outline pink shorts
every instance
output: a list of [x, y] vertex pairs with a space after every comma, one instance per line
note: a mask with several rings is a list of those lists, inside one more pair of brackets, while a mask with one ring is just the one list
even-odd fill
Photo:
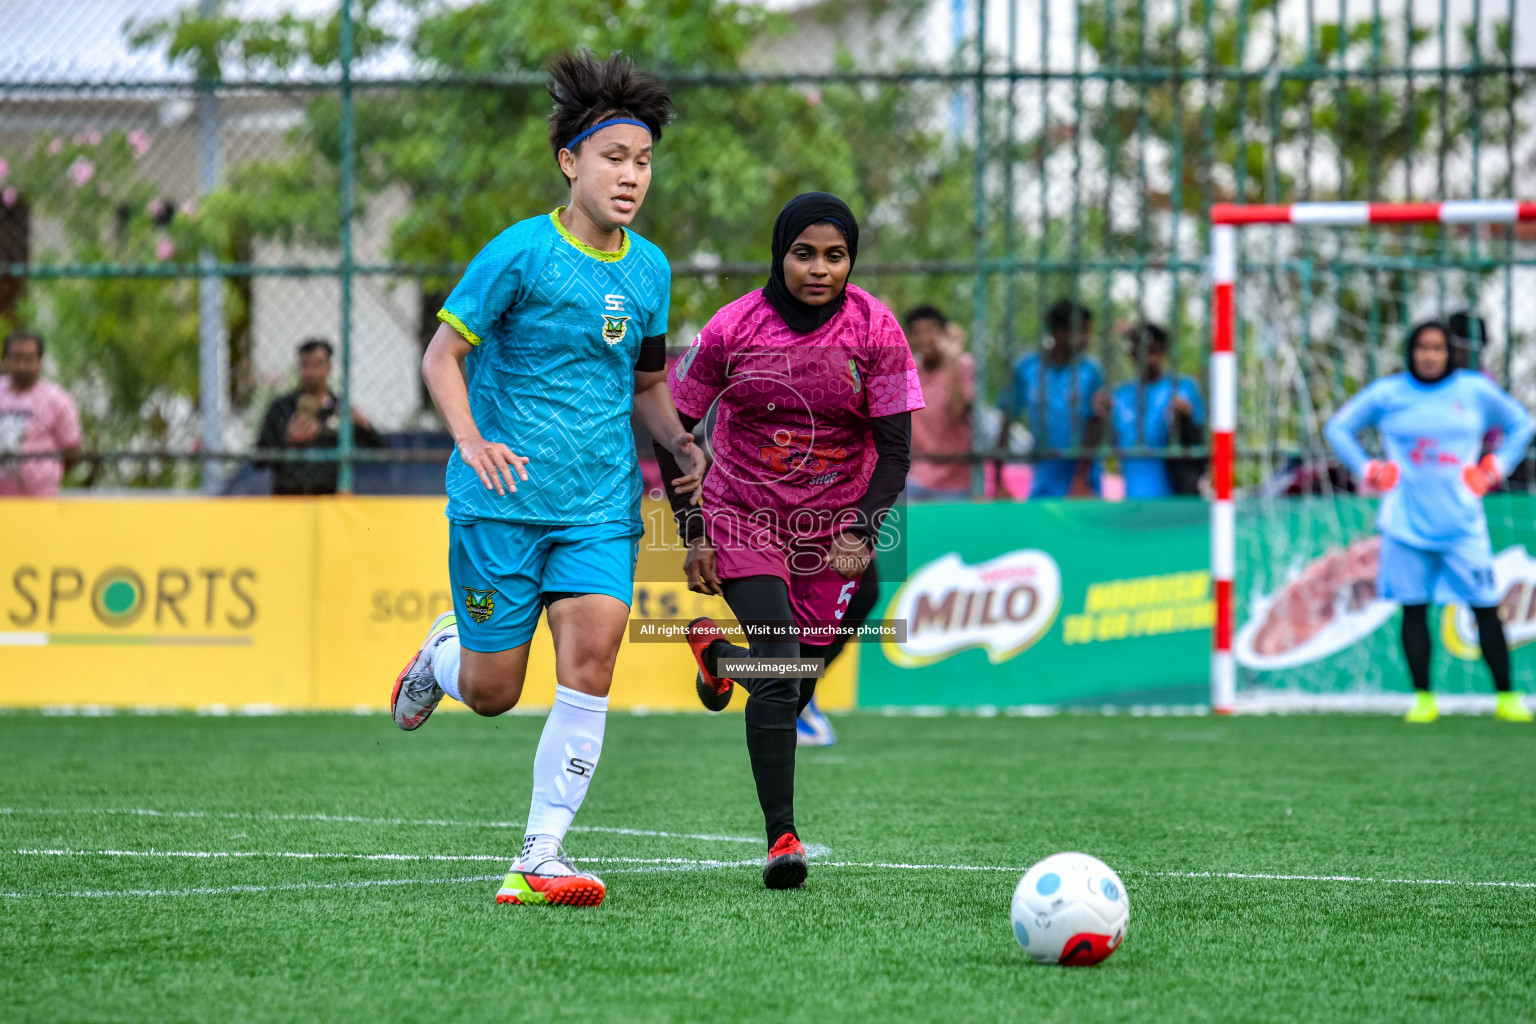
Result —
[[783, 538], [771, 539], [761, 532], [753, 537], [753, 543], [716, 543], [717, 572], [722, 581], [757, 576], [777, 576], [788, 583], [790, 603], [796, 625], [802, 630], [801, 643], [824, 647], [835, 639], [832, 627], [841, 622], [852, 597], [859, 587], [860, 579], [846, 579], [825, 561], [829, 541], [806, 542]]

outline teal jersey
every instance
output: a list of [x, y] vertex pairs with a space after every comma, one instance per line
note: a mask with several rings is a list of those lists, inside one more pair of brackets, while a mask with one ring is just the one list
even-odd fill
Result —
[[484, 520], [567, 525], [639, 520], [640, 479], [631, 420], [635, 368], [642, 340], [667, 333], [671, 271], [658, 247], [627, 230], [618, 252], [603, 252], [580, 243], [558, 222], [558, 211], [522, 221], [498, 235], [475, 257], [438, 315], [474, 346], [465, 363], [470, 409], [482, 436], [528, 458], [528, 480], [504, 496], [488, 490], [455, 450], [446, 471], [447, 514], [456, 524]]

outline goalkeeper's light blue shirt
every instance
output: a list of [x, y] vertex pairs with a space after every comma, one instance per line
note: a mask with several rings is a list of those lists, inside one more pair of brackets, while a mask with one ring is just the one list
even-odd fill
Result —
[[491, 520], [557, 525], [639, 521], [640, 478], [631, 423], [635, 367], [642, 339], [667, 333], [670, 290], [670, 267], [658, 247], [627, 230], [618, 252], [603, 252], [580, 243], [560, 225], [557, 212], [521, 221], [502, 232], [476, 256], [438, 314], [473, 346], [465, 364], [471, 413], [483, 437], [528, 458], [528, 480], [503, 497], [486, 488], [455, 450], [446, 468], [447, 516], [456, 523]]
[[1360, 391], [1336, 413], [1324, 429], [1328, 441], [1358, 478], [1370, 458], [1355, 436], [1364, 428], [1375, 426], [1381, 438], [1386, 458], [1400, 467], [1401, 480], [1382, 500], [1376, 525], [1382, 534], [1409, 545], [1430, 550], [1447, 550], [1470, 538], [1487, 538], [1487, 525], [1480, 499], [1463, 481], [1463, 467], [1480, 461], [1483, 438], [1492, 427], [1504, 430], [1504, 439], [1494, 456], [1504, 476], [1524, 457], [1536, 428], [1528, 411], [1482, 374], [1459, 369], [1438, 383], [1426, 385], [1404, 372], [1378, 380]]

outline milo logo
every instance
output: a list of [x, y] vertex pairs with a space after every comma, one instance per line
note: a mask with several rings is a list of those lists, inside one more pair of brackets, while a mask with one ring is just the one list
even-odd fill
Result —
[[935, 663], [969, 647], [985, 649], [989, 663], [997, 664], [1019, 655], [1043, 636], [1056, 619], [1063, 598], [1060, 568], [1050, 553], [1023, 548], [976, 565], [968, 565], [957, 553], [950, 553], [918, 569], [896, 593], [887, 613], [888, 618], [907, 621], [907, 636], [903, 642], [883, 641], [884, 652], [892, 662], [907, 668]]
[[[1536, 561], [1522, 544], [1500, 551], [1494, 558], [1494, 574], [1497, 587], [1502, 595], [1499, 609], [1509, 647], [1514, 648], [1536, 641]], [[1470, 608], [1459, 606], [1447, 606], [1441, 610], [1441, 638], [1448, 652], [1459, 659], [1476, 660], [1480, 658], [1479, 636], [1475, 618]]]

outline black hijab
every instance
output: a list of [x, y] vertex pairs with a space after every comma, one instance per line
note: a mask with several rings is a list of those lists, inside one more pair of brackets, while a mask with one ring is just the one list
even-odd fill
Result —
[[824, 305], [810, 305], [796, 298], [787, 287], [782, 263], [793, 243], [806, 228], [818, 223], [830, 223], [842, 232], [849, 252], [850, 270], [857, 257], [859, 233], [857, 222], [848, 206], [835, 196], [824, 192], [808, 192], [795, 197], [781, 210], [774, 227], [772, 242], [772, 263], [769, 280], [763, 291], [766, 298], [794, 332], [805, 334], [812, 333], [829, 321], [839, 312], [846, 298], [846, 288]]
[[[1439, 383], [1455, 372], [1457, 368], [1451, 347], [1452, 335], [1448, 326], [1439, 320], [1430, 319], [1413, 326], [1407, 337], [1405, 355], [1407, 370], [1414, 379], [1420, 383], [1430, 385]], [[1419, 374], [1413, 359], [1415, 345], [1420, 335], [1430, 328], [1441, 331], [1447, 343], [1447, 359], [1445, 368], [1439, 376], [1432, 378], [1427, 378]]]

